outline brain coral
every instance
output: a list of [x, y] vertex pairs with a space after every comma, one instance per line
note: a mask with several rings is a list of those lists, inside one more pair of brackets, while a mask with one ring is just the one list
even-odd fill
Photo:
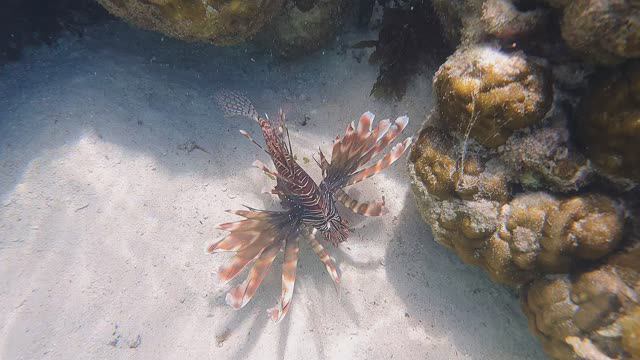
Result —
[[[546, 351], [551, 357], [559, 359], [572, 359], [585, 358], [584, 353], [597, 353], [612, 358], [628, 358], [637, 359], [640, 355], [639, 347], [640, 327], [640, 248], [635, 248], [613, 256], [602, 265], [595, 268], [574, 274], [540, 278], [524, 288], [521, 299], [524, 311], [528, 318], [531, 329], [539, 337]], [[586, 339], [577, 343], [574, 338]]]
[[448, 34], [460, 41], [458, 49], [433, 76], [436, 106], [414, 143], [408, 165], [418, 209], [431, 228], [434, 239], [454, 251], [465, 262], [481, 267], [497, 282], [511, 285], [520, 291], [522, 307], [533, 331], [552, 359], [640, 359], [640, 190], [637, 186], [640, 176], [640, 63], [633, 59], [640, 56], [640, 1], [615, 0], [470, 0], [432, 1]]
[[436, 73], [434, 80], [434, 86], [439, 110], [448, 126], [463, 133], [468, 130], [471, 137], [482, 144], [491, 147], [496, 147], [505, 143], [514, 130], [524, 128], [540, 121], [551, 107], [552, 91], [549, 74], [544, 64], [534, 61], [521, 52], [505, 53], [488, 45], [479, 45], [460, 49], [447, 60]]
[[[499, 158], [494, 158], [482, 147], [472, 144], [465, 145], [447, 130], [433, 125], [428, 125], [423, 128], [411, 153], [409, 166], [413, 188], [421, 214], [430, 225], [435, 239], [453, 250], [466, 262], [483, 267], [495, 281], [513, 285], [521, 285], [542, 274], [567, 272], [578, 263], [594, 261], [608, 255], [617, 248], [621, 240], [624, 223], [624, 209], [621, 204], [604, 195], [590, 194], [557, 197], [544, 192], [535, 192], [513, 195], [512, 188], [519, 179]], [[464, 148], [467, 153], [462, 166], [462, 155]]]

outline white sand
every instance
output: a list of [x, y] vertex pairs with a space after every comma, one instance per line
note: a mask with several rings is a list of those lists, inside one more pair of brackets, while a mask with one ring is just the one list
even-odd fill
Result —
[[[377, 68], [356, 61], [351, 50], [332, 49], [299, 62], [282, 64], [250, 47], [218, 49], [202, 45], [184, 44], [117, 23], [91, 29], [84, 39], [64, 38], [57, 47], [35, 49], [23, 61], [0, 68], [0, 359], [244, 359], [299, 358], [408, 359], [542, 359], [540, 347], [528, 331], [516, 297], [433, 242], [414, 205], [403, 163], [353, 189], [371, 199], [385, 194], [391, 213], [383, 218], [351, 218], [358, 230], [339, 250], [332, 249], [342, 274], [342, 293], [339, 299], [326, 272], [307, 246], [303, 247], [292, 310], [278, 326], [269, 321], [264, 310], [276, 304], [280, 288], [278, 267], [268, 276], [251, 304], [236, 312], [224, 304], [224, 289], [214, 282], [216, 270], [229, 256], [205, 254], [204, 248], [224, 234], [213, 225], [235, 218], [221, 210], [249, 205], [274, 209], [278, 204], [259, 191], [271, 182], [250, 165], [254, 159], [269, 160], [238, 134], [239, 127], [256, 132], [255, 125], [241, 119], [223, 119], [210, 97], [219, 88], [243, 89], [255, 99], [259, 111], [274, 113], [280, 105], [289, 112], [293, 144], [300, 158], [312, 156], [319, 145], [326, 150], [334, 136], [366, 109], [386, 117], [408, 113], [411, 119], [409, 133], [415, 132], [432, 106], [429, 72], [417, 77], [403, 102], [390, 107], [367, 96], [377, 75]], [[211, 154], [198, 150], [186, 151], [193, 141]], [[311, 117], [306, 127], [299, 123], [304, 113]], [[313, 163], [304, 166], [318, 174]]]

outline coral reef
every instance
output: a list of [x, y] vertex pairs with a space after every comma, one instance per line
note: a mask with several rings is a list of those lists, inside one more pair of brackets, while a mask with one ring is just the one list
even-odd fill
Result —
[[[469, 45], [493, 39], [515, 41], [529, 41], [532, 36], [546, 33], [550, 28], [554, 29], [557, 25], [561, 30], [561, 36], [573, 51], [591, 62], [601, 64], [616, 64], [626, 60], [640, 57], [640, 7], [635, 0], [541, 0], [535, 1], [513, 0], [433, 0], [432, 4], [444, 28], [445, 37], [455, 45]], [[555, 35], [545, 39], [556, 42]], [[558, 13], [562, 21], [557, 21], [554, 13]]]
[[616, 64], [626, 60], [640, 57], [640, 4], [634, 0], [575, 0], [566, 3], [562, 24], [562, 35], [567, 45], [588, 60], [596, 63], [607, 64]]
[[547, 353], [554, 358], [563, 359], [575, 359], [581, 349], [576, 349], [570, 338], [575, 337], [587, 340], [599, 352], [611, 358], [638, 358], [640, 354], [639, 342], [640, 330], [640, 262], [640, 248], [635, 248], [612, 257], [602, 265], [595, 268], [574, 274], [540, 278], [525, 287], [521, 297], [524, 311], [529, 319], [531, 329], [540, 339]]
[[288, 58], [310, 53], [324, 47], [334, 36], [341, 23], [346, 6], [345, 0], [323, 0], [311, 1], [307, 0], [287, 3], [282, 12], [265, 30], [263, 41], [270, 44], [278, 55]]
[[636, 183], [640, 180], [640, 116], [640, 63], [636, 62], [611, 71], [593, 84], [590, 93], [581, 101], [576, 118], [576, 125], [578, 141], [583, 149], [593, 162], [604, 174]]
[[109, 12], [135, 25], [146, 29], [158, 31], [176, 38], [189, 41], [204, 41], [219, 45], [229, 45], [241, 42], [253, 36], [275, 16], [281, 12], [285, 0], [266, 0], [262, 1], [242, 0], [225, 1], [221, 0], [194, 1], [174, 0], [98, 0]]
[[450, 40], [459, 46], [435, 74], [433, 82], [437, 105], [423, 126], [414, 145], [408, 166], [418, 209], [431, 228], [435, 240], [454, 251], [463, 261], [483, 268], [493, 280], [520, 289], [523, 310], [546, 352], [554, 359], [639, 359], [640, 327], [640, 198], [637, 186], [640, 176], [640, 63], [632, 59], [638, 57], [640, 5], [636, 1], [606, 0], [477, 0], [437, 1], [432, 2]]
[[621, 242], [624, 223], [624, 209], [621, 204], [604, 195], [592, 194], [562, 197], [556, 197], [544, 192], [535, 192], [513, 195], [511, 191], [512, 183], [518, 180], [499, 158], [492, 158], [478, 146], [474, 149], [467, 146], [467, 155], [462, 166], [461, 161], [464, 145], [445, 130], [428, 125], [421, 132], [412, 152], [409, 167], [414, 192], [422, 215], [431, 226], [435, 240], [452, 249], [466, 262], [483, 267], [494, 280], [511, 285], [522, 285], [540, 275], [567, 272], [579, 264], [600, 259], [615, 250]]
[[[560, 273], [569, 271], [575, 263], [584, 260], [594, 260], [602, 258], [615, 250], [621, 240], [624, 219], [622, 208], [611, 199], [601, 195], [583, 195], [560, 199], [543, 192], [536, 192], [517, 196], [508, 204], [502, 207], [500, 215], [501, 222], [497, 232], [489, 241], [488, 247], [490, 256], [499, 260], [492, 261], [499, 266], [489, 264], [491, 269], [497, 273], [504, 272], [503, 265], [507, 259], [515, 265], [516, 270], [527, 273]], [[502, 251], [508, 247], [509, 253]], [[507, 269], [507, 273], [514, 271]]]
[[434, 87], [439, 110], [448, 126], [454, 129], [461, 129], [463, 133], [468, 129], [469, 135], [482, 144], [494, 148], [505, 143], [507, 139], [515, 130], [527, 127], [541, 120], [551, 106], [552, 90], [548, 71], [543, 63], [536, 62], [521, 52], [506, 53], [487, 45], [479, 45], [460, 49], [445, 62], [436, 73], [434, 80]]
[[464, 170], [458, 161], [461, 150], [461, 145], [459, 141], [445, 130], [434, 126], [426, 126], [421, 132], [413, 148], [411, 156], [411, 166], [415, 165], [415, 172], [426, 188], [429, 195], [435, 197], [439, 200], [450, 200], [457, 197], [464, 199], [471, 200], [480, 198], [492, 201], [504, 202], [508, 199], [510, 191], [507, 186], [509, 173], [499, 161], [486, 162], [486, 160], [474, 153], [473, 149], [468, 149], [468, 153], [464, 163]]

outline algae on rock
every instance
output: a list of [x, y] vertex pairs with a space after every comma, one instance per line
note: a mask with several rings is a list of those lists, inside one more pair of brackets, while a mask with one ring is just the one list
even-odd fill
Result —
[[589, 160], [579, 152], [571, 142], [569, 131], [564, 123], [557, 126], [552, 126], [514, 134], [499, 150], [500, 158], [512, 169], [518, 174], [520, 185], [529, 190], [539, 190], [548, 189], [560, 192], [576, 191], [589, 183], [592, 177], [593, 169]]

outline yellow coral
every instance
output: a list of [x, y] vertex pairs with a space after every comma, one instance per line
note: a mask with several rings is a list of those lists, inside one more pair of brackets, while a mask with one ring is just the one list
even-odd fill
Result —
[[494, 148], [505, 143], [514, 130], [526, 127], [541, 121], [551, 105], [551, 87], [547, 72], [543, 66], [532, 61], [522, 53], [507, 54], [486, 45], [460, 49], [441, 66], [434, 79], [434, 87], [438, 103], [438, 108], [449, 127], [463, 135], [470, 128], [470, 136], [483, 145]]

